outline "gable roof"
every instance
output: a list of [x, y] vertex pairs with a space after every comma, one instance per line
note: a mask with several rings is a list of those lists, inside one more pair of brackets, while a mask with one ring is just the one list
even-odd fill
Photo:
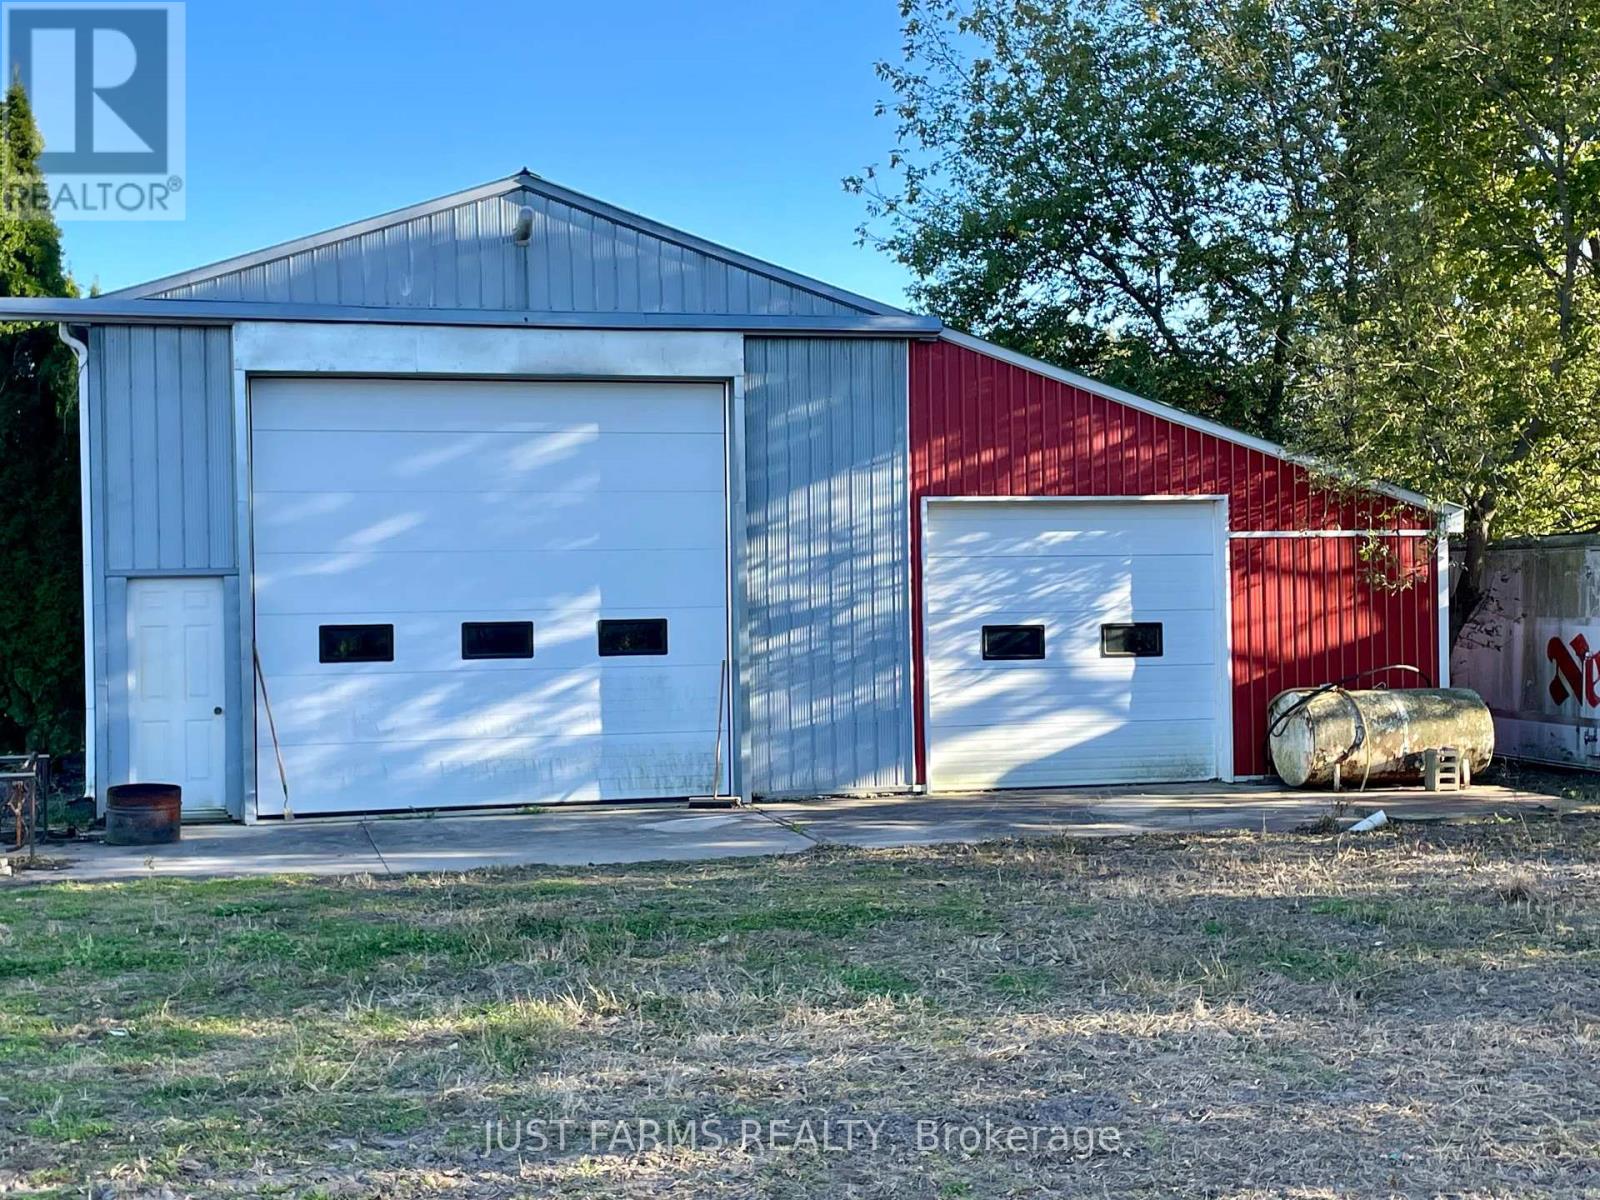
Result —
[[[149, 299], [460, 310], [610, 313], [661, 313], [811, 317], [906, 316], [911, 314], [702, 239], [522, 171], [510, 177], [320, 233], [106, 294], [109, 301]], [[524, 211], [531, 217], [530, 237], [520, 245], [512, 235]]]
[[[399, 323], [621, 329], [713, 329], [754, 333], [938, 337], [1242, 446], [1332, 473], [1340, 473], [1278, 445], [943, 326], [937, 317], [913, 314], [769, 263], [550, 182], [523, 169], [512, 176], [229, 259], [90, 298], [0, 298], [0, 319], [65, 322], [226, 324], [254, 320]], [[1351, 479], [1351, 483], [1442, 514], [1448, 533], [1462, 529], [1462, 509], [1390, 484]], [[532, 219], [526, 245], [513, 236], [524, 209]]]

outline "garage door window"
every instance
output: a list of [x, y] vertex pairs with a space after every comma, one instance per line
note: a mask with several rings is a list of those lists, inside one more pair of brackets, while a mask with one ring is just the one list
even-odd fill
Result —
[[611, 619], [598, 622], [598, 654], [604, 656], [663, 655], [668, 654], [667, 619]]
[[1140, 622], [1136, 623], [1102, 625], [1101, 652], [1103, 657], [1161, 657], [1163, 653], [1163, 625], [1159, 622]]
[[987, 625], [982, 627], [982, 659], [993, 661], [1036, 660], [1045, 658], [1045, 637], [1043, 625]]
[[321, 663], [351, 663], [392, 662], [394, 658], [393, 624], [370, 624], [366, 625], [323, 625], [319, 627], [319, 659]]
[[532, 621], [508, 621], [504, 622], [463, 622], [461, 628], [462, 649], [460, 654], [464, 660], [533, 658], [534, 654], [534, 630]]

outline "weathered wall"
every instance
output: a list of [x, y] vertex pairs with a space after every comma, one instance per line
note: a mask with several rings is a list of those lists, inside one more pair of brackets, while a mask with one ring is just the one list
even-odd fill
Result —
[[747, 580], [749, 640], [746, 668], [752, 757], [749, 779], [755, 792], [771, 794], [902, 788], [910, 784], [912, 741], [908, 595], [909, 545], [906, 457], [906, 342], [900, 341], [802, 338], [750, 338], [746, 340], [745, 455], [748, 525]]
[[1600, 536], [1576, 534], [1503, 543], [1490, 549], [1487, 596], [1461, 633], [1451, 656], [1455, 683], [1479, 691], [1494, 714], [1498, 752], [1530, 760], [1600, 770]]

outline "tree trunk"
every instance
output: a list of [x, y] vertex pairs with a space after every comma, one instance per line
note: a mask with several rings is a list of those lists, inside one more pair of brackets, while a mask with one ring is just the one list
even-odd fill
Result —
[[1464, 560], [1462, 573], [1451, 596], [1450, 611], [1450, 636], [1453, 647], [1462, 630], [1480, 606], [1487, 592], [1487, 558], [1492, 525], [1497, 503], [1495, 496], [1484, 495], [1468, 505], [1464, 520]]

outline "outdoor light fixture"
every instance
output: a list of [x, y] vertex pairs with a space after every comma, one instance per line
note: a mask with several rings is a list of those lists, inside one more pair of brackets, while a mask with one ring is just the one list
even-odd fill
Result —
[[513, 242], [521, 247], [530, 244], [534, 214], [532, 207], [524, 206], [519, 209], [518, 216], [513, 231]]

